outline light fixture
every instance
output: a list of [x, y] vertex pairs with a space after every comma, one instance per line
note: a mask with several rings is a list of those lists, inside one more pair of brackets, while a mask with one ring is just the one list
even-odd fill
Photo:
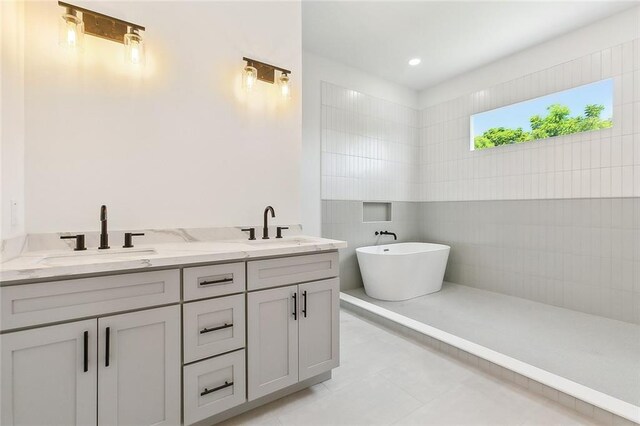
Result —
[[282, 96], [286, 99], [290, 98], [290, 89], [289, 78], [287, 73], [282, 73], [282, 74], [279, 80], [281, 91]]
[[130, 27], [128, 31], [124, 36], [125, 52], [125, 59], [133, 64], [142, 64], [144, 61], [144, 44], [142, 38], [138, 33], [138, 29]]
[[291, 94], [289, 75], [292, 71], [245, 57], [242, 58], [246, 63], [243, 75], [243, 83], [246, 89], [250, 91], [258, 80], [273, 84], [276, 82], [275, 73], [277, 69], [281, 74], [278, 80], [278, 84], [280, 87], [281, 93], [284, 98], [290, 98]]
[[83, 45], [84, 33], [84, 25], [77, 11], [69, 7], [65, 7], [65, 12], [62, 16], [59, 22], [59, 41], [61, 46], [71, 49], [81, 49]]
[[243, 78], [244, 87], [248, 90], [251, 91], [253, 88], [257, 80], [257, 69], [254, 67], [250, 65], [246, 65], [244, 69]]
[[411, 66], [416, 66], [420, 64], [421, 63], [421, 59], [416, 57], [409, 60], [408, 63]]
[[66, 8], [62, 18], [60, 33], [61, 44], [71, 47], [81, 47], [84, 33], [94, 36], [119, 43], [125, 44], [125, 58], [135, 64], [142, 64], [144, 60], [144, 45], [143, 40], [139, 32], [144, 31], [145, 27], [87, 9], [59, 1], [58, 5]]

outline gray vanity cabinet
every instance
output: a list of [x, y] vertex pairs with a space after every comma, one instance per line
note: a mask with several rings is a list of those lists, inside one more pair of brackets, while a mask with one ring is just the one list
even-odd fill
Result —
[[[5, 425], [151, 425], [164, 426], [181, 424], [180, 390], [181, 382], [181, 330], [179, 270], [166, 270], [1, 287], [0, 293], [3, 297], [2, 329], [34, 325], [39, 328], [6, 332], [0, 336], [0, 372], [2, 376], [0, 398], [0, 424]], [[153, 304], [173, 303], [173, 306], [153, 308]], [[46, 324], [58, 320], [72, 321], [59, 325]], [[137, 311], [113, 315], [132, 308], [142, 309]], [[89, 314], [95, 318], [81, 320]]]
[[0, 287], [0, 425], [44, 424], [109, 426], [114, 425], [208, 425], [331, 377], [328, 371], [338, 366], [339, 298], [338, 253], [334, 251], [204, 265], [184, 265], [171, 269], [65, 279]]
[[337, 367], [339, 363], [339, 278], [327, 279], [272, 289], [250, 292], [247, 297], [248, 327], [248, 397], [250, 401], [309, 378], [313, 377]]
[[249, 293], [247, 297], [248, 327], [248, 399], [253, 400], [298, 382], [298, 330], [297, 311], [298, 307], [296, 302], [298, 286], [294, 285], [285, 287]]
[[299, 381], [304, 380], [338, 367], [339, 361], [339, 278], [301, 284], [299, 286], [300, 303], [301, 313], [299, 321]]
[[97, 321], [93, 319], [23, 331], [0, 336], [2, 388], [0, 392], [2, 396], [0, 424], [5, 425], [96, 425], [97, 395]]
[[180, 424], [181, 351], [180, 346], [180, 306], [171, 306], [106, 317], [98, 319], [99, 339], [98, 370], [98, 422], [100, 426], [118, 425], [146, 425], [167, 426]]

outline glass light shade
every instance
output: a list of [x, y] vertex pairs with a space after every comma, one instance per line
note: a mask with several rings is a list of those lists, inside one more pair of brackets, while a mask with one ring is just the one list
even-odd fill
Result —
[[248, 65], [244, 68], [243, 79], [243, 84], [246, 90], [251, 91], [253, 88], [257, 80], [257, 68]]
[[145, 59], [144, 48], [144, 43], [142, 38], [135, 30], [124, 35], [125, 53], [125, 60], [131, 63], [136, 65], [143, 64]]
[[289, 80], [289, 78], [287, 74], [283, 73], [279, 79], [279, 83], [281, 91], [282, 96], [286, 99], [289, 99], [291, 95], [290, 85]]
[[61, 18], [59, 22], [59, 41], [61, 46], [69, 49], [78, 50], [83, 47], [84, 35], [84, 24], [79, 16], [74, 11], [67, 9], [65, 13]]

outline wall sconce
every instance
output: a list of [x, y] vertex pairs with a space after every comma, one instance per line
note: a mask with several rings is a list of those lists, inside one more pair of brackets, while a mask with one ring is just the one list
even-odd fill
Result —
[[145, 27], [80, 7], [59, 1], [58, 5], [65, 8], [60, 27], [60, 41], [62, 45], [71, 48], [78, 48], [82, 46], [84, 33], [108, 40], [125, 44], [125, 59], [134, 64], [140, 64], [144, 62], [144, 44], [139, 32], [144, 31]]
[[247, 63], [244, 69], [243, 78], [243, 83], [245, 88], [250, 91], [258, 80], [273, 84], [275, 83], [275, 70], [279, 71], [281, 74], [278, 80], [282, 95], [285, 98], [290, 98], [291, 94], [289, 79], [289, 75], [292, 71], [268, 64], [249, 58], [243, 57], [243, 60]]
[[84, 31], [84, 25], [81, 18], [76, 10], [65, 6], [65, 12], [62, 16], [61, 21], [59, 21], [59, 41], [62, 46], [71, 49], [80, 49], [83, 47]]

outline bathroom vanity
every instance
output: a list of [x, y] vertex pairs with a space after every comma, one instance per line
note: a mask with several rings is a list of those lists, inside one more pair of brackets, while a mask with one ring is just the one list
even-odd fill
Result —
[[339, 361], [339, 308], [338, 249], [346, 245], [340, 241], [305, 238], [285, 238], [277, 243], [247, 245], [241, 242], [175, 244], [136, 255], [131, 253], [105, 261], [90, 254], [50, 261], [50, 267], [27, 267], [43, 261], [25, 256], [3, 264], [0, 292], [0, 311], [1, 424], [155, 425], [212, 424], [329, 378]]

